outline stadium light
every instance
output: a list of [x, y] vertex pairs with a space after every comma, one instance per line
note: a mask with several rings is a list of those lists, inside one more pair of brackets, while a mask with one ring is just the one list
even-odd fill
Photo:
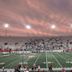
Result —
[[7, 23], [4, 24], [5, 32], [5, 36], [7, 36], [7, 29], [9, 28], [9, 24]]
[[8, 28], [9, 26], [8, 22], [7, 24], [6, 22], [4, 25], [5, 28]]
[[53, 24], [52, 26], [51, 24], [51, 29], [55, 29], [56, 27], [57, 26]]
[[31, 29], [31, 25], [26, 25], [26, 27], [25, 25], [26, 29]]

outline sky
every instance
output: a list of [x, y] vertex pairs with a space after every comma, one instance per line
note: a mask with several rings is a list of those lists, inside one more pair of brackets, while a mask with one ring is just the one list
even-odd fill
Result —
[[[22, 36], [27, 37], [42, 36], [71, 36], [72, 34], [72, 0], [0, 0], [0, 35], [3, 36]], [[5, 28], [5, 24], [7, 24], [10, 26], [7, 28]]]

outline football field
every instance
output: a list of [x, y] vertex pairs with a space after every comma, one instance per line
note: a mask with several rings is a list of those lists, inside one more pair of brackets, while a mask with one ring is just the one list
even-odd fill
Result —
[[31, 68], [33, 64], [40, 65], [42, 69], [43, 68], [48, 68], [49, 65], [52, 64], [53, 68], [60, 68], [64, 67], [67, 68], [71, 68], [72, 66], [72, 53], [67, 53], [69, 52], [65, 53], [67, 52], [63, 53], [64, 52], [60, 53], [56, 52], [57, 53], [49, 52], [48, 53], [46, 52], [42, 53], [36, 53], [22, 54], [18, 54], [14, 53], [10, 54], [11, 53], [5, 54], [0, 53], [0, 67], [1, 69], [4, 65], [5, 68], [14, 68], [16, 65], [21, 64], [28, 64], [29, 68]]

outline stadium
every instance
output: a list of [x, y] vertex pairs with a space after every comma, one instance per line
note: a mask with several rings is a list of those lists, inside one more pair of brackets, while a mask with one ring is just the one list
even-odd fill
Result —
[[0, 0], [0, 72], [72, 72], [72, 1], [70, 0]]

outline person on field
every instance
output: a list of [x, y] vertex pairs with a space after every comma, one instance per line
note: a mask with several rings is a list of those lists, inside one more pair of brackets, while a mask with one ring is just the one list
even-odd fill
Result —
[[63, 67], [61, 72], [66, 72], [65, 68]]
[[38, 71], [40, 72], [40, 65], [38, 65]]
[[50, 64], [49, 67], [49, 72], [54, 72], [52, 69], [52, 64]]

